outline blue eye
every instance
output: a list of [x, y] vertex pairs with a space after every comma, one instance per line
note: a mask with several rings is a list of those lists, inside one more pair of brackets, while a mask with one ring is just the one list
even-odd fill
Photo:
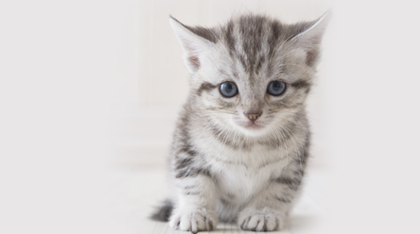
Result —
[[286, 89], [286, 84], [284, 82], [280, 81], [273, 81], [268, 85], [267, 92], [270, 94], [274, 96], [278, 96], [282, 94], [283, 94]]
[[220, 93], [225, 97], [229, 98], [235, 96], [238, 92], [237, 86], [232, 82], [225, 82], [221, 84], [219, 88]]

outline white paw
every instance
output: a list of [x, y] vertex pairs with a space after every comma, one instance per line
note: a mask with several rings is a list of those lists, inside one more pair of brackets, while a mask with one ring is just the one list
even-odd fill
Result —
[[238, 224], [242, 230], [261, 231], [274, 231], [283, 228], [285, 219], [284, 216], [280, 215], [280, 212], [278, 212], [265, 208], [261, 210], [258, 210], [254, 208], [245, 208], [240, 214], [238, 220]]
[[208, 212], [204, 209], [178, 209], [174, 210], [173, 214], [170, 218], [169, 225], [176, 230], [186, 231], [190, 231], [194, 233], [200, 231], [213, 230], [217, 225], [218, 220], [217, 215], [213, 212]]

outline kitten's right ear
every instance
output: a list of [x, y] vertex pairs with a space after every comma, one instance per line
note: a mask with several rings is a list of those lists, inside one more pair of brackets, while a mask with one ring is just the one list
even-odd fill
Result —
[[[212, 32], [208, 29], [202, 28], [196, 29], [186, 26], [171, 16], [169, 22], [182, 46], [184, 54], [184, 61], [188, 70], [192, 74], [196, 72], [200, 68], [202, 55], [202, 52], [209, 49], [213, 43], [211, 40]], [[207, 31], [207, 35], [211, 37], [208, 39], [205, 38], [206, 34], [203, 34], [204, 31]]]

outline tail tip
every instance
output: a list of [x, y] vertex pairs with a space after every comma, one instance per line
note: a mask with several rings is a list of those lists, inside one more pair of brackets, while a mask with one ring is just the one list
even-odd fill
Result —
[[169, 200], [165, 200], [161, 206], [157, 207], [156, 211], [150, 216], [150, 219], [157, 221], [165, 222], [169, 221], [169, 219], [171, 215], [173, 207], [173, 205], [171, 201]]

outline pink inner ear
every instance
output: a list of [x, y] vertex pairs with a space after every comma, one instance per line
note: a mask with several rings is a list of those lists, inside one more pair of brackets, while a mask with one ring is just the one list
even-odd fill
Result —
[[199, 57], [194, 56], [190, 56], [189, 58], [188, 56], [188, 60], [192, 66], [193, 66], [195, 70], [199, 70], [198, 69], [200, 66], [200, 62], [198, 58]]
[[200, 67], [200, 62], [197, 56], [195, 56], [197, 52], [197, 50], [194, 46], [193, 43], [188, 40], [184, 38], [180, 38], [183, 40], [183, 45], [185, 49], [188, 54], [188, 61], [195, 71]]

